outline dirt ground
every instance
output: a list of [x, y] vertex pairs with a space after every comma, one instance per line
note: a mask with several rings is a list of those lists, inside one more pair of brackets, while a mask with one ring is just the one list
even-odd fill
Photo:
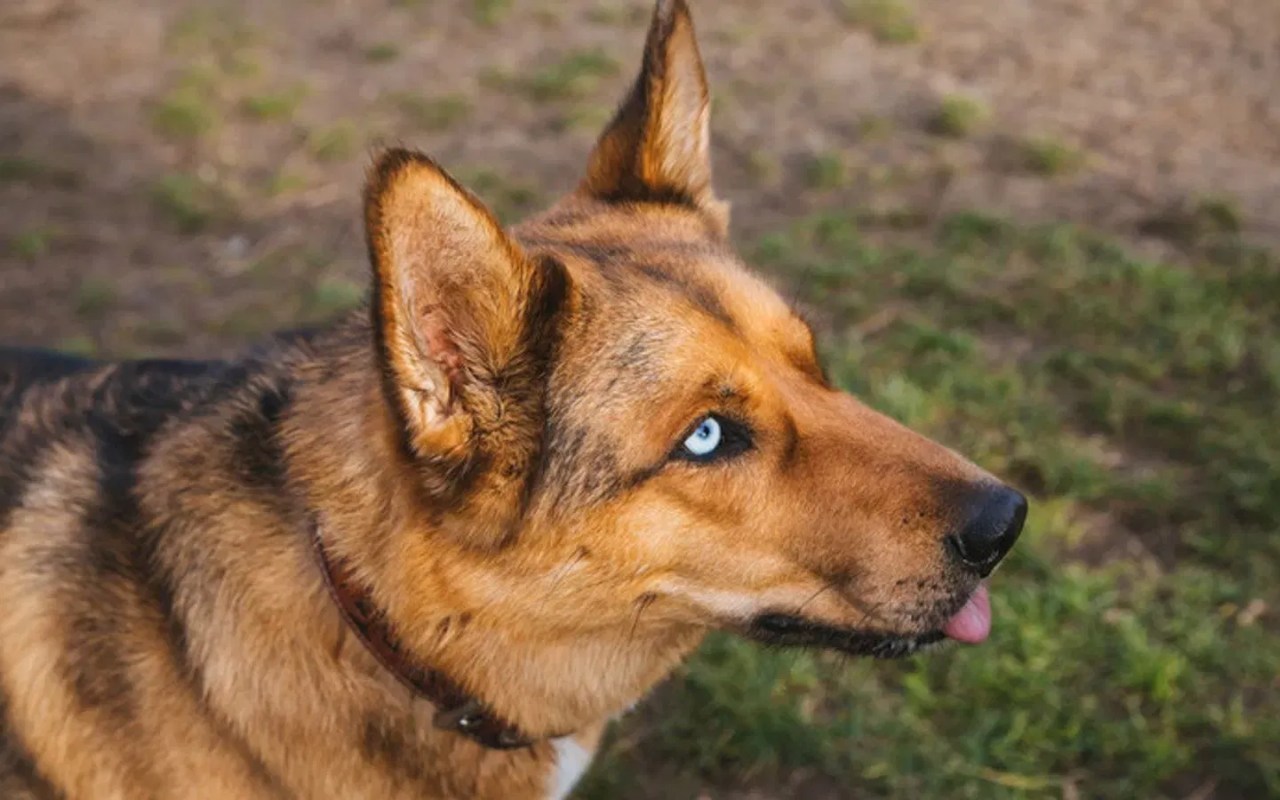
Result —
[[[434, 154], [510, 216], [535, 207], [573, 184], [590, 143], [636, 66], [649, 4], [644, 0], [276, 0], [268, 4], [241, 0], [6, 0], [0, 17], [0, 340], [120, 355], [184, 350], [210, 353], [249, 340], [273, 327], [317, 319], [358, 298], [365, 276], [357, 206], [362, 172], [378, 142], [405, 142]], [[911, 237], [950, 209], [979, 208], [1022, 218], [1079, 221], [1164, 249], [1179, 244], [1166, 222], [1193, 223], [1197, 214], [1268, 241], [1280, 234], [1280, 11], [1272, 0], [953, 0], [902, 5], [896, 0], [699, 1], [693, 4], [715, 91], [716, 166], [721, 193], [734, 202], [736, 234], [744, 242], [814, 209], [857, 212]]]

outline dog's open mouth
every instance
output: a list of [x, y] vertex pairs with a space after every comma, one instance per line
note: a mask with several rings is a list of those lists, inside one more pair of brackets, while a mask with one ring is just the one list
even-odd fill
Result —
[[949, 639], [968, 644], [979, 644], [989, 636], [992, 620], [989, 593], [985, 584], [981, 584], [958, 610], [938, 629], [917, 634], [902, 635], [885, 632], [838, 628], [785, 613], [765, 613], [754, 618], [745, 632], [748, 637], [765, 643], [786, 646], [817, 647], [836, 650], [851, 655], [881, 658], [897, 658], [910, 655], [925, 646]]

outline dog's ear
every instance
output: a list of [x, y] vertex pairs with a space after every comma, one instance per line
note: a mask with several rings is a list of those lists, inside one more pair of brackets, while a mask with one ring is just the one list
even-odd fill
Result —
[[442, 527], [469, 541], [489, 546], [506, 540], [523, 510], [525, 486], [541, 445], [543, 387], [559, 309], [568, 291], [567, 276], [556, 262], [529, 258], [483, 205], [425, 155], [398, 149], [387, 152], [374, 166], [365, 195], [366, 230], [374, 274], [373, 323], [386, 397], [399, 423], [406, 454], [420, 469], [427, 490], [442, 510]]
[[590, 158], [587, 174], [579, 189], [590, 196], [612, 202], [641, 201], [674, 202], [691, 206], [706, 214], [722, 232], [728, 229], [728, 208], [713, 195], [709, 122], [710, 100], [706, 76], [696, 40], [692, 19], [685, 0], [658, 0], [644, 51], [642, 68], [633, 88], [600, 138]]

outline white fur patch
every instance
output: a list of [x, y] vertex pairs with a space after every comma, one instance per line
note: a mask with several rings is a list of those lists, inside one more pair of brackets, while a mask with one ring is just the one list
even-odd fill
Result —
[[570, 736], [550, 740], [556, 752], [556, 766], [553, 772], [549, 796], [550, 800], [565, 800], [586, 771], [592, 761], [593, 753], [589, 751]]

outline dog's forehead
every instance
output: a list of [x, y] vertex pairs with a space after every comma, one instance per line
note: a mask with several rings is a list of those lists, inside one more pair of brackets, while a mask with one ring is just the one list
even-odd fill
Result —
[[751, 272], [722, 237], [711, 234], [695, 215], [680, 210], [659, 207], [562, 216], [552, 225], [522, 226], [519, 239], [533, 255], [556, 259], [564, 265], [576, 289], [571, 329], [559, 350], [557, 378], [551, 384], [556, 404], [589, 405], [602, 425], [648, 410], [690, 404], [692, 396], [709, 390], [750, 391], [758, 379], [781, 364], [821, 381], [811, 329], [775, 290]]
[[811, 335], [805, 323], [773, 288], [751, 272], [722, 238], [714, 233], [699, 215], [677, 207], [656, 205], [613, 209], [572, 207], [556, 210], [517, 229], [517, 237], [533, 254], [553, 257], [564, 265], [581, 297], [580, 315], [590, 320], [592, 331], [603, 333], [616, 327], [628, 328], [643, 325], [649, 330], [693, 333], [711, 323], [748, 343], [804, 350], [811, 349]]

